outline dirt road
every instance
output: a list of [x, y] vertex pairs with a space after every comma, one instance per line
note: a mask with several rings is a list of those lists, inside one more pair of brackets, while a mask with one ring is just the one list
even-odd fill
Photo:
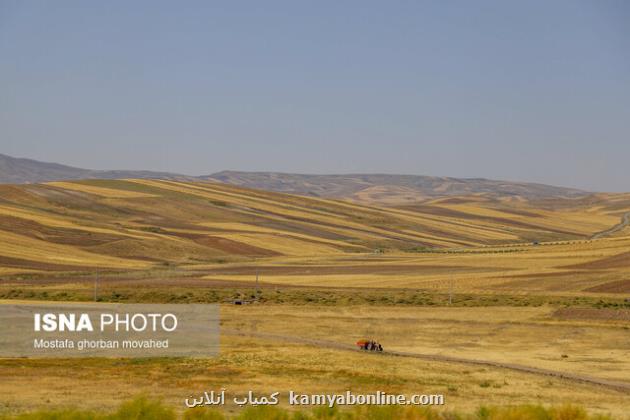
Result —
[[628, 212], [623, 215], [620, 223], [604, 231], [594, 234], [590, 239], [599, 239], [610, 235], [621, 230], [630, 225], [630, 212]]
[[[391, 356], [412, 358], [440, 362], [486, 366], [495, 368], [506, 369], [542, 376], [546, 376], [585, 384], [598, 386], [625, 393], [630, 392], [630, 383], [565, 372], [546, 369], [511, 363], [477, 359], [472, 359], [433, 354], [416, 353], [385, 350], [382, 354]], [[325, 340], [313, 339], [302, 337], [252, 331], [244, 331], [226, 330], [222, 329], [221, 333], [227, 335], [247, 337], [257, 337], [271, 340], [305, 344], [348, 351], [363, 352], [354, 345], [341, 343]], [[381, 353], [369, 353], [368, 355], [380, 356]]]

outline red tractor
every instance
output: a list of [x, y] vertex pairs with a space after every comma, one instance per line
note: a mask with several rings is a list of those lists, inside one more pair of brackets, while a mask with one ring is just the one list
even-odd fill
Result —
[[383, 348], [381, 344], [374, 340], [370, 340], [364, 339], [365, 340], [361, 340], [357, 341], [356, 345], [362, 350], [371, 351], [382, 352]]

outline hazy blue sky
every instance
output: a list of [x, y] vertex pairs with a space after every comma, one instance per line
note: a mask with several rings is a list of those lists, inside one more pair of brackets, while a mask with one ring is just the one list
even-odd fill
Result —
[[152, 169], [201, 175], [225, 169], [283, 171], [309, 173], [384, 172], [523, 180], [594, 189], [630, 191], [630, 2], [626, 1], [358, 1], [182, 1], [0, 1], [0, 153], [93, 168]]

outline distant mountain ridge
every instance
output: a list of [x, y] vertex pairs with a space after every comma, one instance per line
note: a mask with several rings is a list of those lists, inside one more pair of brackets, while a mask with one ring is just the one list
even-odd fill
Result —
[[16, 158], [6, 155], [0, 154], [0, 183], [9, 184], [40, 183], [44, 182], [85, 179], [113, 179], [134, 178], [147, 179], [149, 178], [191, 180], [195, 178], [183, 175], [164, 172], [160, 172], [137, 170], [93, 170], [69, 166], [56, 163], [45, 162], [24, 158]]
[[200, 178], [252, 188], [301, 195], [349, 199], [360, 202], [376, 202], [394, 204], [401, 204], [430, 198], [461, 195], [482, 194], [505, 197], [544, 198], [558, 197], [567, 198], [584, 196], [591, 193], [582, 190], [532, 183], [500, 181], [480, 178], [458, 178], [415, 175], [370, 174], [324, 175], [312, 175], [266, 172], [252, 172], [224, 171]]
[[458, 178], [415, 175], [370, 174], [315, 175], [269, 172], [224, 171], [204, 176], [192, 176], [174, 173], [136, 170], [93, 170], [22, 158], [15, 158], [0, 154], [0, 183], [17, 184], [86, 179], [122, 179], [127, 178], [152, 179], [170, 179], [184, 181], [203, 180], [231, 184], [256, 189], [300, 195], [328, 198], [346, 199], [358, 202], [397, 205], [411, 203], [431, 198], [475, 194], [484, 194], [499, 197], [548, 198], [568, 198], [584, 196], [591, 193], [582, 190], [534, 183], [499, 181], [480, 178]]

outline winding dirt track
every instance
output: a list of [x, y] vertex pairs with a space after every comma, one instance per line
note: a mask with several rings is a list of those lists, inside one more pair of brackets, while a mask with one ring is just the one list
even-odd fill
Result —
[[594, 234], [590, 239], [599, 239], [605, 237], [621, 230], [630, 225], [630, 212], [628, 212], [623, 215], [620, 223], [604, 231]]
[[[477, 359], [472, 359], [433, 354], [416, 353], [386, 350], [382, 354], [391, 356], [412, 358], [440, 362], [485, 366], [496, 368], [507, 369], [542, 376], [547, 376], [579, 383], [598, 386], [624, 393], [630, 392], [630, 383], [565, 372], [546, 369], [511, 363]], [[255, 337], [271, 340], [305, 344], [322, 347], [348, 351], [363, 352], [354, 345], [341, 343], [325, 340], [313, 339], [302, 337], [252, 331], [239, 331], [222, 329], [221, 333], [225, 335], [248, 337]], [[373, 355], [379, 355], [382, 353], [369, 353]]]

